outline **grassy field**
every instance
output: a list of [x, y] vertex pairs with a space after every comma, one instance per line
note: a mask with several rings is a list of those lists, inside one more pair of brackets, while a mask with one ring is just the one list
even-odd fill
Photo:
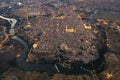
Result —
[[116, 20], [120, 20], [120, 13], [112, 11], [99, 11], [95, 16], [94, 14], [94, 19], [98, 19], [99, 18], [107, 20], [113, 20], [111, 21]]

